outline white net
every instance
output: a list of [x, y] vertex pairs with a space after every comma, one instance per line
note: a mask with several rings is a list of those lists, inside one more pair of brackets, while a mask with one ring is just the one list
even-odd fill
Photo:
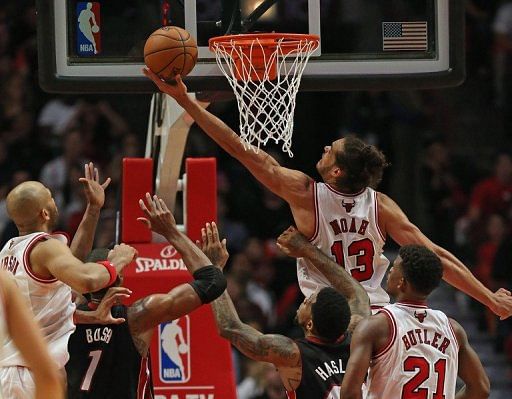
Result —
[[294, 123], [294, 113], [296, 102], [296, 96], [305, 67], [311, 55], [318, 46], [318, 39], [305, 36], [303, 38], [273, 37], [270, 42], [263, 34], [253, 38], [242, 40], [232, 37], [228, 40], [217, 41], [213, 40], [210, 47], [215, 53], [217, 62], [221, 70], [227, 78], [237, 98], [240, 117], [240, 136], [246, 149], [251, 148], [257, 151], [271, 139], [277, 144], [282, 140], [282, 150], [293, 156], [291, 149]]

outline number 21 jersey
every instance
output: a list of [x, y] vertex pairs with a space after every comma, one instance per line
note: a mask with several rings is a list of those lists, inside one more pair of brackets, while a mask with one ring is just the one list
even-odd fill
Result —
[[[345, 194], [337, 191], [330, 185], [323, 183], [315, 183], [315, 232], [310, 241], [327, 255], [332, 257], [363, 285], [369, 296], [371, 305], [376, 306], [384, 306], [389, 304], [389, 297], [381, 285], [390, 261], [383, 255], [383, 248], [385, 240], [378, 226], [377, 192], [369, 187], [356, 194]], [[327, 279], [312, 265], [305, 258], [299, 258], [297, 262], [297, 273], [300, 288], [306, 297], [312, 294], [316, 289], [330, 285]]]
[[415, 398], [454, 399], [458, 369], [458, 343], [448, 318], [443, 312], [431, 309], [420, 303], [399, 302], [387, 306], [379, 311], [385, 314], [391, 327], [388, 344], [373, 356], [368, 379], [368, 394], [366, 399], [400, 398], [404, 399]]

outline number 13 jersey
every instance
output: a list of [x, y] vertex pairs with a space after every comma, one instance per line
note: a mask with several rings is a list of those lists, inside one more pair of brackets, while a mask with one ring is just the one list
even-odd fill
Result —
[[[357, 280], [361, 283], [367, 292], [372, 306], [384, 306], [389, 304], [389, 296], [380, 285], [386, 273], [389, 261], [383, 254], [385, 239], [378, 226], [377, 192], [371, 188], [367, 188], [357, 194], [345, 194], [337, 191], [330, 185], [323, 183], [315, 183], [314, 203], [315, 207], [315, 233], [310, 239], [311, 243], [317, 247], [343, 267]], [[299, 285], [303, 293], [307, 297], [317, 289], [330, 285], [328, 281], [310, 262], [303, 258], [299, 258], [297, 262], [297, 272]]]

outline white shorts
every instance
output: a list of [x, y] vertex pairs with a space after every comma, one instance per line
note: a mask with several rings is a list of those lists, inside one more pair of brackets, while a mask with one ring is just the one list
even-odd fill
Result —
[[1, 399], [33, 399], [35, 395], [35, 385], [32, 373], [28, 368], [20, 366], [13, 366], [9, 367], [0, 368], [0, 381], [2, 393]]

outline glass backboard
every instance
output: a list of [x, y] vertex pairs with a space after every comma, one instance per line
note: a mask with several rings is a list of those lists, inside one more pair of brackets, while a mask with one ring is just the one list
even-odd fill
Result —
[[214, 56], [208, 49], [208, 38], [230, 33], [271, 32], [319, 34], [321, 41], [320, 46], [311, 58], [303, 76], [301, 90], [395, 89], [455, 86], [464, 79], [464, 13], [463, 0], [125, 0], [100, 0], [89, 2], [73, 0], [38, 0], [38, 34], [40, 77], [41, 86], [47, 91], [64, 92], [151, 92], [155, 88], [142, 74], [144, 44], [147, 37], [161, 25], [175, 25], [187, 29], [197, 40], [199, 48], [199, 62], [186, 80], [191, 91], [217, 90], [230, 90], [229, 85], [217, 66]]

